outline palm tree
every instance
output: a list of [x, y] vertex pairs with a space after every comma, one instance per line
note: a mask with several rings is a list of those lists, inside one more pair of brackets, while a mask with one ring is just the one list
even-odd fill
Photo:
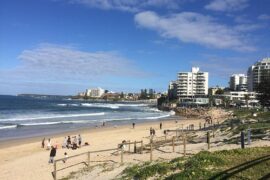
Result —
[[249, 94], [245, 94], [244, 97], [246, 104], [247, 110], [249, 107], [249, 103], [247, 102], [251, 99], [250, 98]]
[[230, 102], [230, 99], [228, 97], [224, 96], [223, 99], [224, 104], [225, 108], [227, 108]]

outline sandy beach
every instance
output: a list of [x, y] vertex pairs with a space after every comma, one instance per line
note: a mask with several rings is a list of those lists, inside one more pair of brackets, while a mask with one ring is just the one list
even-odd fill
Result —
[[[184, 127], [185, 129], [188, 125], [193, 124], [198, 127], [199, 123], [203, 123], [206, 121], [202, 119], [176, 119], [172, 120], [162, 120], [163, 126], [161, 131], [159, 127], [161, 120], [158, 121], [136, 124], [135, 129], [132, 128], [132, 124], [128, 125], [103, 127], [92, 129], [86, 129], [73, 132], [55, 135], [47, 138], [51, 138], [52, 142], [52, 145], [58, 145], [57, 153], [55, 159], [63, 158], [66, 151], [70, 156], [89, 151], [106, 149], [117, 148], [117, 145], [123, 141], [121, 140], [139, 141], [143, 140], [145, 144], [149, 142], [149, 131], [150, 127], [156, 129], [156, 137], [163, 136], [164, 129], [174, 129]], [[15, 140], [14, 141], [1, 143], [0, 150], [0, 179], [3, 180], [36, 179], [42, 180], [53, 179], [51, 172], [53, 171], [53, 164], [48, 164], [49, 156], [49, 151], [41, 148], [41, 143], [42, 137], [38, 138]], [[81, 134], [83, 142], [87, 142], [91, 145], [75, 150], [67, 149], [62, 149], [61, 146], [65, 136], [70, 135], [71, 137], [80, 134]], [[132, 156], [124, 156], [124, 162], [130, 162], [135, 160], [140, 161], [145, 161], [149, 159], [149, 154], [136, 154]], [[100, 153], [91, 157], [91, 160], [96, 161], [106, 159], [108, 154], [110, 155], [110, 159], [119, 162], [120, 160], [120, 156], [113, 156], [109, 153], [105, 154]], [[156, 154], [153, 156], [161, 158], [168, 159], [179, 156], [179, 153], [172, 153], [166, 154]], [[219, 110], [215, 112], [215, 121], [221, 121], [225, 119], [225, 112]], [[77, 170], [83, 166], [78, 166], [67, 170], [63, 170], [57, 178], [66, 176], [73, 170]], [[189, 149], [194, 148], [199, 151], [202, 147], [190, 146]], [[61, 163], [58, 167], [63, 167], [69, 163], [75, 163], [73, 162], [68, 162], [67, 164]], [[206, 143], [202, 143], [203, 147], [206, 147]], [[96, 179], [106, 179], [100, 177]], [[83, 157], [86, 161], [86, 157]]]

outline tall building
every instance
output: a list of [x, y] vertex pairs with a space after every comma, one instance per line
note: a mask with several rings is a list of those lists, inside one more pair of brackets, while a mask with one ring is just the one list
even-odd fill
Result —
[[87, 89], [85, 94], [87, 95], [85, 96], [96, 98], [100, 98], [105, 92], [105, 90], [101, 88], [96, 88], [92, 89]]
[[177, 81], [171, 81], [169, 84], [168, 91], [168, 95], [169, 99], [176, 99], [177, 97], [177, 88], [178, 84]]
[[268, 71], [269, 74], [270, 70], [270, 58], [265, 58], [260, 61], [257, 62], [253, 65], [249, 67], [248, 72], [248, 90], [251, 91], [256, 91], [256, 88], [257, 86], [261, 81], [263, 77]]
[[246, 91], [247, 89], [247, 76], [243, 74], [233, 74], [230, 78], [230, 89], [234, 91]]
[[192, 71], [190, 72], [179, 72], [178, 75], [178, 86], [177, 93], [178, 97], [190, 97], [207, 95], [208, 93], [208, 72], [203, 72], [199, 71], [199, 67], [192, 67]]

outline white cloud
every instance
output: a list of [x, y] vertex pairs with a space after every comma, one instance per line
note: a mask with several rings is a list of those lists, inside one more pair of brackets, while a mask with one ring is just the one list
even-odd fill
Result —
[[146, 75], [141, 71], [139, 71], [132, 61], [123, 57], [116, 52], [89, 52], [81, 51], [69, 46], [62, 46], [51, 44], [41, 44], [36, 48], [29, 50], [24, 50], [18, 57], [20, 64], [16, 68], [5, 70], [0, 70], [0, 77], [7, 77], [12, 80], [48, 82], [82, 82], [91, 81], [106, 77], [124, 76], [131, 77], [138, 77]]
[[150, 11], [147, 11], [136, 14], [134, 19], [137, 24], [142, 27], [158, 31], [161, 36], [167, 38], [175, 38], [183, 42], [200, 44], [205, 46], [224, 49], [231, 49], [245, 51], [252, 51], [256, 49], [248, 44], [240, 32], [233, 27], [231, 27], [217, 23], [214, 18], [197, 13], [189, 12], [184, 12], [177, 14], [173, 14], [169, 16], [160, 16], [154, 12]]
[[117, 10], [133, 12], [137, 12], [150, 7], [159, 7], [171, 9], [178, 9], [180, 4], [184, 1], [187, 1], [185, 0], [67, 0], [68, 2], [73, 3], [85, 5], [89, 7], [98, 8], [108, 10]]
[[213, 0], [213, 1], [206, 5], [205, 8], [209, 10], [217, 11], [228, 12], [239, 11], [244, 9], [248, 7], [248, 0]]
[[234, 29], [241, 32], [247, 32], [257, 30], [262, 28], [263, 27], [265, 26], [261, 24], [256, 24], [252, 23], [254, 24], [240, 24], [235, 26]]
[[270, 15], [264, 14], [262, 14], [258, 16], [258, 19], [261, 20], [270, 20]]

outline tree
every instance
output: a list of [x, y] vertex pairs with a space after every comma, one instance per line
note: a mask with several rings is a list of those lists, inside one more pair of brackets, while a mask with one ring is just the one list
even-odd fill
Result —
[[258, 84], [256, 88], [257, 94], [258, 92], [257, 98], [262, 106], [265, 107], [270, 108], [270, 69], [265, 69], [262, 73], [261, 79], [259, 84]]
[[124, 98], [124, 94], [125, 93], [121, 92], [120, 97], [122, 100]]
[[247, 109], [249, 108], [248, 104], [249, 106], [248, 100], [249, 102], [250, 98], [249, 94], [245, 94], [244, 97], [246, 104]]
[[227, 96], [224, 96], [223, 100], [225, 108], [227, 108], [229, 106], [230, 100]]
[[224, 94], [224, 90], [220, 88], [214, 93], [217, 94]]

